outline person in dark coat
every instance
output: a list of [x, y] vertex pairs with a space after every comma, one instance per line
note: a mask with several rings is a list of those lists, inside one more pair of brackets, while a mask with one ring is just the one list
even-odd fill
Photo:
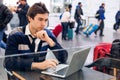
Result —
[[120, 10], [118, 11], [117, 12], [115, 16], [115, 22], [113, 26], [113, 28], [116, 32], [119, 28], [120, 24]]
[[115, 18], [116, 22], [119, 26], [120, 24], [120, 10], [116, 13]]
[[75, 19], [77, 23], [77, 27], [75, 31], [77, 33], [75, 34], [80, 34], [79, 31], [81, 24], [82, 26], [81, 20], [81, 18], [82, 20], [81, 15], [83, 15], [82, 4], [81, 2], [78, 2], [78, 6], [77, 4], [74, 16], [74, 20]]
[[29, 5], [27, 4], [27, 0], [18, 0], [20, 1], [16, 3], [19, 4], [17, 8], [16, 7], [14, 11], [17, 13], [18, 13], [18, 17], [20, 22], [19, 21], [19, 26], [24, 26], [28, 24], [27, 16], [26, 15], [29, 8]]
[[99, 36], [102, 37], [104, 36], [103, 32], [104, 28], [104, 24], [105, 14], [105, 3], [102, 3], [101, 6], [100, 6], [98, 11], [99, 15], [98, 21], [100, 24], [99, 23], [99, 27], [95, 32], [96, 36], [97, 35], [97, 31], [100, 30]]
[[5, 29], [6, 28], [8, 23], [9, 23], [13, 16], [12, 12], [8, 9], [8, 7], [1, 3], [0, 4], [0, 47], [4, 48], [5, 49], [6, 48], [6, 44], [2, 41], [3, 39], [3, 37]]

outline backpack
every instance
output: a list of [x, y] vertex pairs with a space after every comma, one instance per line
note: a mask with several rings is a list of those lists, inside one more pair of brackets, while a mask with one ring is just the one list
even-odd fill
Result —
[[98, 10], [95, 15], [95, 18], [98, 19], [100, 18], [100, 15]]
[[120, 59], [120, 39], [115, 39], [112, 43], [112, 45], [110, 53], [112, 55], [109, 55], [113, 58]]
[[116, 32], [119, 28], [119, 24], [115, 23], [114, 22], [113, 28]]
[[77, 17], [77, 9], [75, 11], [74, 18], [76, 21]]
[[63, 14], [64, 13], [60, 14], [59, 19], [61, 20]]

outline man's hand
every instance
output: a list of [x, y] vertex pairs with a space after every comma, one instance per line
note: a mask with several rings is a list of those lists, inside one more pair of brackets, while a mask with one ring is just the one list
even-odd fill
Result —
[[15, 6], [16, 7], [12, 7], [12, 11], [16, 12], [17, 11], [17, 7]]
[[47, 40], [49, 37], [46, 31], [45, 30], [41, 30], [41, 31], [36, 32], [36, 34], [34, 34], [36, 37], [44, 41], [48, 41]]
[[17, 8], [18, 11], [21, 11], [23, 9], [21, 8]]
[[46, 60], [42, 62], [33, 62], [32, 65], [32, 69], [37, 69], [44, 70], [50, 68], [55, 68], [58, 63], [58, 61], [54, 59], [49, 59], [47, 60]]
[[16, 12], [17, 10], [20, 11], [23, 9], [21, 8], [13, 7], [12, 10]]
[[41, 31], [36, 32], [36, 34], [34, 34], [34, 36], [44, 41], [46, 41], [52, 48], [55, 44], [54, 41], [50, 38], [45, 30], [41, 30]]

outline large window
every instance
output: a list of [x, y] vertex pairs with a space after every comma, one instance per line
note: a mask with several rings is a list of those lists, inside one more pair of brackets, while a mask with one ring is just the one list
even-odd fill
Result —
[[51, 6], [51, 12], [55, 13], [59, 13], [63, 11], [63, 5], [64, 7], [63, 2], [64, 4], [63, 0], [51, 0], [51, 4], [50, 2]]

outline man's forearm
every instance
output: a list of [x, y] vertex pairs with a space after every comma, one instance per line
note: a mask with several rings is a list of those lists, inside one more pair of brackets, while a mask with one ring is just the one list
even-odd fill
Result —
[[55, 46], [55, 42], [50, 38], [47, 39], [47, 43], [48, 43], [50, 47], [54, 47]]

